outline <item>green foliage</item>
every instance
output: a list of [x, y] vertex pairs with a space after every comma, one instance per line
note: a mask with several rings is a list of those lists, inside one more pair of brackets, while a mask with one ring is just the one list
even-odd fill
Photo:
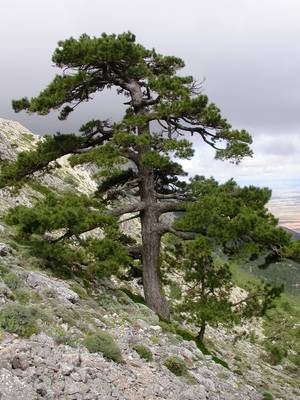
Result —
[[264, 331], [266, 338], [264, 341], [265, 347], [269, 354], [268, 361], [273, 364], [279, 364], [283, 359], [287, 358], [296, 365], [300, 365], [300, 332], [299, 321], [300, 317], [299, 298], [296, 298], [293, 302], [293, 298], [289, 296], [285, 296], [282, 300], [277, 302], [277, 308], [269, 311], [264, 319]]
[[151, 342], [155, 345], [159, 344], [159, 337], [154, 335], [150, 337]]
[[18, 288], [14, 291], [14, 295], [16, 299], [20, 304], [25, 305], [29, 304], [31, 299], [31, 294], [30, 290], [23, 288]]
[[138, 344], [133, 347], [133, 348], [139, 355], [142, 359], [144, 359], [149, 362], [153, 360], [153, 356], [151, 350], [147, 347], [141, 344]]
[[124, 287], [121, 287], [121, 290], [132, 300], [136, 303], [145, 304], [145, 301], [144, 297], [131, 291], [131, 290]]
[[11, 333], [15, 333], [21, 336], [28, 337], [34, 334], [39, 332], [39, 328], [36, 321], [39, 316], [39, 312], [35, 308], [14, 303], [5, 305], [0, 311], [0, 326], [4, 329]]
[[[179, 303], [174, 307], [177, 317], [181, 320], [195, 324], [199, 327], [199, 339], [201, 340], [205, 332], [205, 328], [207, 323], [213, 326], [220, 324], [231, 326], [245, 319], [264, 315], [266, 311], [274, 306], [274, 300], [282, 293], [282, 287], [273, 287], [267, 283], [258, 284], [247, 287], [248, 293], [239, 301], [235, 303], [230, 300], [233, 284], [232, 275], [229, 265], [216, 256], [216, 251], [221, 249], [221, 242], [213, 236], [208, 234], [209, 229], [215, 229], [214, 222], [208, 221], [206, 234], [200, 234], [193, 240], [186, 242], [170, 239], [164, 255], [165, 268], [171, 275], [173, 270], [181, 276], [186, 286]], [[186, 226], [191, 223], [190, 217], [197, 212], [197, 208], [193, 206], [193, 213], [189, 216], [189, 210], [178, 223], [181, 227]], [[214, 212], [212, 206], [205, 216], [202, 209], [198, 211], [203, 215], [204, 225]], [[231, 218], [238, 217], [239, 209], [235, 209], [236, 216], [231, 209]], [[206, 186], [201, 184], [201, 189], [205, 191], [211, 189]], [[234, 232], [230, 232], [233, 238]], [[187, 221], [187, 225], [182, 223]], [[230, 236], [226, 236], [228, 241]]]
[[67, 134], [65, 135], [45, 136], [38, 144], [35, 151], [26, 151], [19, 154], [16, 162], [2, 165], [0, 179], [0, 187], [18, 185], [18, 182], [22, 180], [36, 171], [46, 168], [50, 162], [55, 160], [60, 157], [73, 151], [81, 146], [82, 140], [80, 137], [72, 134]]
[[176, 356], [169, 356], [164, 360], [163, 365], [167, 367], [173, 374], [177, 376], [184, 377], [187, 381], [189, 384], [193, 384], [197, 383], [194, 378], [190, 375], [184, 362], [182, 359]]
[[96, 334], [87, 336], [84, 340], [83, 344], [91, 353], [95, 353], [102, 352], [103, 356], [114, 361], [118, 363], [123, 363], [124, 361], [120, 350], [118, 346], [112, 336], [105, 332], [99, 332]]
[[280, 364], [283, 359], [283, 358], [287, 356], [287, 353], [285, 349], [275, 344], [270, 343], [266, 343], [266, 348], [269, 352], [269, 359], [270, 363], [275, 365]]
[[[52, 59], [55, 65], [62, 70], [38, 96], [31, 99], [23, 98], [12, 102], [16, 112], [24, 110], [42, 115], [48, 114], [52, 110], [60, 110], [59, 119], [65, 119], [80, 104], [89, 100], [98, 92], [115, 87], [118, 93], [129, 97], [123, 118], [113, 125], [107, 121], [91, 120], [81, 127], [78, 135], [56, 135], [39, 142], [35, 151], [21, 153], [15, 163], [3, 166], [1, 173], [0, 186], [21, 184], [35, 171], [56, 166], [54, 160], [69, 153], [71, 165], [93, 163], [100, 167], [99, 176], [103, 177], [95, 197], [71, 194], [60, 195], [49, 193], [31, 209], [20, 206], [10, 212], [7, 221], [13, 225], [17, 225], [22, 238], [30, 241], [34, 254], [43, 258], [51, 268], [65, 268], [73, 271], [74, 267], [83, 266], [88, 273], [99, 276], [114, 273], [130, 265], [131, 260], [125, 248], [128, 244], [119, 232], [112, 210], [126, 197], [131, 203], [133, 196], [144, 202], [146, 209], [157, 210], [158, 203], [164, 203], [163, 196], [179, 195], [192, 201], [179, 207], [187, 208], [187, 214], [176, 222], [178, 229], [193, 231], [206, 237], [201, 241], [205, 252], [211, 251], [213, 240], [232, 251], [236, 247], [242, 247], [239, 238], [250, 238], [260, 249], [266, 244], [275, 248], [281, 246], [285, 238], [282, 232], [274, 230], [276, 222], [268, 213], [264, 206], [270, 195], [269, 190], [250, 188], [241, 189], [232, 181], [220, 186], [212, 180], [197, 177], [189, 184], [178, 179], [185, 174], [181, 165], [175, 162], [173, 158], [190, 159], [194, 153], [189, 136], [193, 135], [214, 149], [216, 158], [239, 162], [243, 157], [253, 155], [250, 148], [251, 136], [244, 130], [234, 130], [215, 104], [209, 102], [192, 77], [177, 72], [185, 66], [182, 59], [172, 56], [164, 56], [137, 43], [135, 36], [130, 31], [119, 35], [103, 33], [100, 37], [91, 37], [85, 34], [59, 42]], [[220, 291], [221, 285], [217, 281], [228, 282], [228, 272], [225, 265], [214, 270], [214, 290]], [[207, 297], [207, 307], [213, 308], [216, 312], [228, 314], [229, 306], [224, 294], [222, 303]], [[80, 234], [99, 226], [105, 234], [105, 240], [83, 240]], [[44, 241], [45, 233], [57, 231], [63, 231], [62, 236], [50, 243]], [[129, 161], [132, 170], [124, 173]], [[160, 211], [155, 211], [157, 220], [159, 222]], [[193, 280], [196, 274], [186, 277]], [[244, 240], [245, 248], [249, 241]]]
[[10, 273], [4, 274], [2, 278], [6, 285], [13, 291], [22, 286], [22, 281], [20, 277], [14, 273], [12, 272], [8, 272]]
[[79, 295], [80, 298], [84, 300], [88, 299], [89, 297], [85, 288], [82, 287], [82, 286], [75, 282], [72, 282], [70, 285], [71, 290], [72, 290]]
[[[19, 233], [19, 240], [23, 240], [30, 248], [31, 255], [42, 259], [47, 268], [62, 272], [64, 276], [71, 276], [70, 271], [79, 272], [82, 266], [86, 267], [87, 273], [102, 277], [117, 273], [130, 264], [131, 260], [122, 242], [127, 238], [120, 233], [116, 218], [106, 211], [102, 202], [96, 199], [85, 196], [68, 193], [61, 195], [50, 193], [43, 199], [39, 201], [32, 207], [18, 206], [10, 210], [5, 221], [10, 225], [16, 225]], [[106, 236], [101, 239], [90, 238], [80, 239], [79, 235], [96, 227], [102, 229]], [[48, 240], [44, 238], [50, 233], [53, 237]]]
[[278, 222], [269, 212], [266, 205], [270, 198], [271, 194], [270, 190], [263, 188], [263, 189], [252, 186], [246, 187], [239, 187], [232, 179], [224, 184], [218, 184], [213, 178], [209, 179], [197, 176], [190, 181], [189, 189], [195, 201], [187, 204], [187, 211], [175, 222], [178, 229], [186, 230], [196, 232], [212, 242], [217, 246], [221, 246], [227, 254], [240, 252], [243, 256], [259, 254], [268, 254], [267, 251], [273, 249], [278, 257], [284, 255], [284, 248], [290, 244], [290, 235], [282, 229], [277, 227]]
[[269, 392], [264, 392], [263, 395], [263, 399], [261, 400], [272, 400], [274, 399], [273, 395]]
[[187, 375], [187, 368], [183, 360], [180, 358], [176, 356], [171, 356], [165, 359], [163, 364], [175, 375], [178, 376], [183, 376]]
[[67, 230], [69, 236], [76, 235], [96, 227], [111, 228], [116, 224], [115, 219], [104, 211], [104, 207], [102, 203], [85, 195], [76, 195], [73, 193], [68, 193], [61, 195], [51, 193], [45, 198], [37, 202], [34, 207], [30, 208], [25, 206], [18, 206], [10, 210], [6, 218], [7, 225], [17, 225], [20, 233], [24, 235], [28, 235], [35, 234], [42, 235], [47, 232], [63, 229]]

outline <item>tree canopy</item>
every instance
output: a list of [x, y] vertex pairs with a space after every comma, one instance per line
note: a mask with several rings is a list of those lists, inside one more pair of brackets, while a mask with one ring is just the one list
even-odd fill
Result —
[[[118, 94], [126, 98], [124, 114], [120, 121], [92, 120], [84, 124], [77, 133], [48, 136], [39, 143], [34, 151], [21, 153], [15, 163], [2, 166], [0, 186], [22, 184], [37, 171], [55, 168], [55, 160], [68, 153], [71, 165], [94, 163], [99, 167], [99, 188], [89, 199], [82, 196], [71, 198], [66, 194], [48, 197], [29, 211], [21, 207], [11, 213], [10, 220], [21, 225], [22, 234], [44, 233], [50, 229], [64, 228], [64, 232], [53, 244], [68, 243], [82, 233], [98, 227], [108, 230], [108, 225], [117, 226], [119, 217], [126, 214], [139, 219], [141, 228], [141, 253], [119, 233], [117, 228], [109, 230], [106, 240], [122, 238], [121, 243], [129, 256], [141, 258], [144, 290], [146, 303], [164, 319], [169, 319], [170, 313], [162, 288], [160, 265], [161, 237], [165, 234], [170, 233], [182, 239], [194, 239], [196, 235], [208, 236], [228, 245], [228, 249], [233, 249], [240, 236], [247, 237], [246, 243], [267, 248], [278, 255], [286, 238], [281, 231], [275, 229], [276, 222], [263, 206], [270, 195], [270, 191], [251, 188], [240, 189], [232, 180], [221, 187], [214, 180], [195, 179], [189, 184], [181, 178], [186, 175], [177, 159], [191, 159], [194, 153], [191, 136], [215, 150], [216, 159], [240, 162], [243, 157], [253, 155], [250, 146], [252, 139], [247, 130], [234, 130], [215, 104], [211, 103], [193, 77], [183, 75], [184, 62], [180, 58], [158, 54], [154, 49], [148, 49], [137, 43], [134, 35], [130, 32], [117, 35], [103, 34], [99, 37], [82, 36], [60, 41], [51, 61], [63, 71], [36, 97], [13, 100], [13, 107], [16, 112], [24, 111], [45, 115], [54, 110], [59, 110], [59, 119], [66, 119], [81, 103], [92, 100], [95, 93], [115, 87]], [[109, 242], [98, 242], [98, 251], [95, 242], [89, 246], [91, 257], [101, 259], [100, 253], [109, 247]], [[166, 220], [163, 215], [169, 213], [183, 212], [184, 216], [174, 221]]]

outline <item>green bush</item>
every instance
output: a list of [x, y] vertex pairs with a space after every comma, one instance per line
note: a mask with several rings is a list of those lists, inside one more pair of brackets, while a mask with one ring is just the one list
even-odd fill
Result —
[[272, 400], [274, 399], [273, 395], [269, 392], [264, 392], [263, 395], [263, 399], [261, 400]]
[[3, 280], [8, 287], [12, 290], [16, 290], [18, 288], [22, 286], [22, 281], [19, 276], [12, 272], [9, 272], [3, 276]]
[[174, 374], [177, 376], [186, 376], [188, 372], [185, 364], [182, 359], [176, 356], [171, 356], [167, 358], [166, 358], [163, 364]]
[[112, 336], [105, 332], [99, 332], [96, 334], [90, 335], [85, 338], [83, 343], [86, 348], [92, 353], [96, 353], [101, 352], [103, 356], [114, 361], [118, 363], [124, 363], [120, 349]]
[[121, 289], [132, 301], [136, 303], [145, 304], [145, 300], [144, 297], [139, 294], [133, 292], [127, 288], [123, 287]]
[[72, 290], [79, 295], [80, 299], [87, 300], [89, 297], [86, 290], [80, 285], [76, 282], [72, 282], [70, 285], [70, 289]]
[[151, 342], [156, 345], [159, 344], [160, 341], [158, 336], [153, 335], [153, 336], [150, 337]]
[[25, 305], [29, 303], [31, 298], [31, 293], [28, 289], [22, 288], [17, 288], [14, 292], [15, 297], [19, 303]]
[[146, 360], [147, 361], [152, 361], [153, 359], [152, 353], [150, 349], [145, 346], [141, 344], [138, 344], [133, 347], [133, 348], [139, 355], [141, 358]]
[[276, 344], [268, 343], [266, 345], [266, 349], [267, 349], [269, 353], [269, 357], [268, 360], [271, 364], [275, 365], [280, 364], [283, 359], [283, 358], [287, 356], [287, 350], [284, 348]]
[[39, 316], [36, 308], [31, 307], [18, 304], [7, 304], [0, 312], [0, 326], [5, 330], [11, 333], [15, 333], [21, 336], [30, 337], [31, 335], [40, 332], [36, 322], [37, 317]]

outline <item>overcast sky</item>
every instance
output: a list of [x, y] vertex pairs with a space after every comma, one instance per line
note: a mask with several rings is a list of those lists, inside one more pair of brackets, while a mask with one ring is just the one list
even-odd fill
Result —
[[79, 109], [65, 122], [60, 122], [54, 117], [39, 117], [13, 113], [11, 109], [11, 99], [35, 95], [48, 84], [56, 71], [51, 64], [51, 56], [58, 40], [72, 36], [77, 37], [83, 32], [96, 36], [103, 32], [118, 33], [129, 30], [135, 33], [141, 43], [162, 53], [179, 56], [186, 61], [186, 73], [191, 74], [200, 81], [205, 78], [204, 90], [212, 101], [216, 103], [234, 127], [247, 129], [251, 132], [254, 142], [254, 158], [245, 160], [240, 166], [213, 160], [213, 153], [205, 146], [198, 146], [196, 156], [193, 161], [185, 164], [186, 169], [192, 173], [212, 175], [221, 180], [234, 177], [241, 183], [251, 183], [270, 186], [276, 190], [283, 187], [300, 187], [299, 139], [300, 67], [300, 0], [108, 0], [2, 0], [0, 33], [1, 53], [0, 71], [1, 81], [0, 117], [17, 120], [37, 134], [59, 131], [65, 132], [76, 131], [80, 123], [90, 118], [118, 118], [122, 111], [121, 101], [112, 93], [99, 96], [94, 104], [86, 105]]

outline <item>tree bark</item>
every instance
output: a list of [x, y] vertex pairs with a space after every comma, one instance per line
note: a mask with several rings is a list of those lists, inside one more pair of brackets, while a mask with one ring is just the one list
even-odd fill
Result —
[[141, 171], [142, 176], [140, 190], [141, 188], [141, 200], [146, 204], [145, 208], [141, 211], [142, 254], [142, 260], [143, 282], [144, 292], [146, 304], [164, 320], [169, 320], [170, 316], [169, 306], [168, 305], [162, 289], [160, 273], [160, 257], [161, 235], [157, 229], [158, 223], [158, 214], [155, 207], [156, 197], [155, 199], [154, 180], [152, 168], [142, 166]]
[[[143, 159], [144, 154], [151, 150], [151, 145], [146, 144], [139, 147], [135, 156], [135, 160], [139, 173], [139, 181], [140, 199], [144, 207], [140, 211], [141, 230], [142, 242], [142, 262], [143, 284], [145, 300], [148, 307], [155, 311], [162, 320], [170, 320], [170, 313], [168, 305], [162, 289], [160, 273], [160, 258], [161, 234], [157, 229], [159, 221], [159, 214], [156, 207], [158, 201], [155, 190], [154, 172], [152, 167], [144, 164]], [[130, 93], [133, 107], [136, 114], [146, 116], [148, 111], [146, 110], [141, 87], [137, 81], [132, 80], [128, 83], [126, 88]], [[139, 136], [146, 133], [150, 134], [150, 129], [149, 122], [145, 121], [144, 125], [136, 126]]]
[[200, 330], [197, 336], [197, 339], [201, 341], [203, 341], [204, 336], [206, 327], [206, 324], [204, 320], [201, 324]]

